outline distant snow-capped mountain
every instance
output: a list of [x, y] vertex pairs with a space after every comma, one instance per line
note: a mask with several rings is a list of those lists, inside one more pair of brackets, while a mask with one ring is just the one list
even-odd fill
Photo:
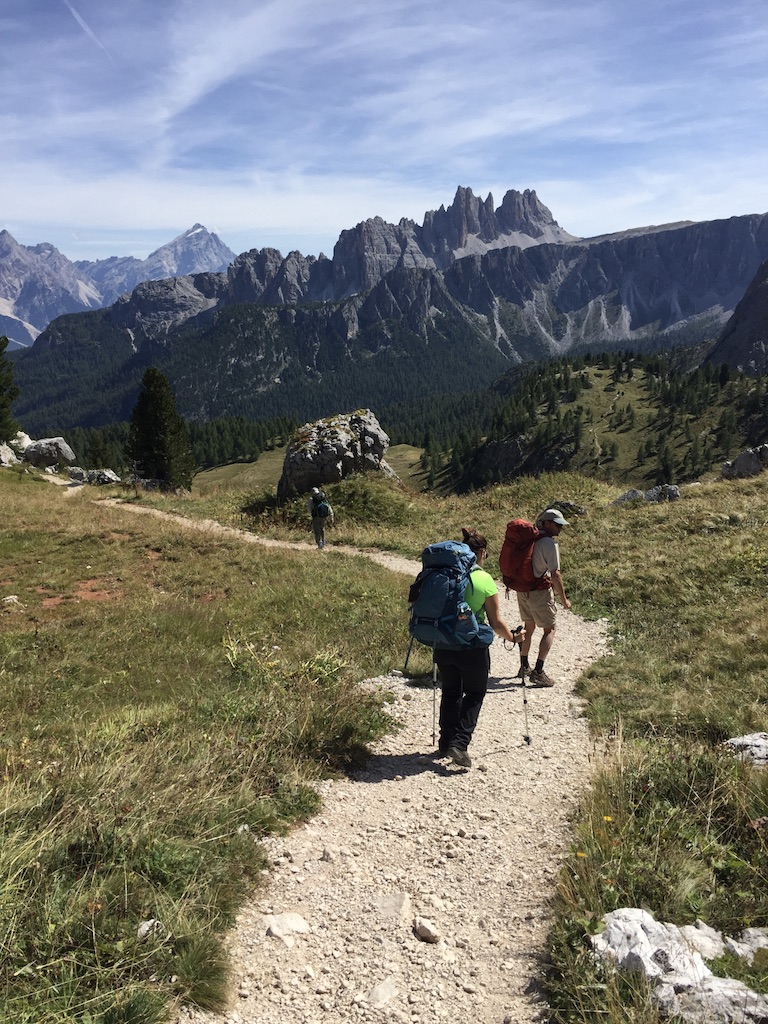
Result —
[[156, 250], [143, 260], [128, 256], [94, 261], [71, 261], [48, 242], [28, 247], [18, 243], [7, 230], [0, 231], [0, 334], [5, 334], [10, 340], [9, 349], [29, 346], [53, 319], [64, 313], [81, 312], [110, 305], [121, 295], [132, 290], [141, 282], [207, 272], [222, 272], [237, 257], [218, 236], [196, 223], [192, 228]]

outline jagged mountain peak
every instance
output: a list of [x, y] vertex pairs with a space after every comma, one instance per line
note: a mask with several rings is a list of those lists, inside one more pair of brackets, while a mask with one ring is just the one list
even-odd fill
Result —
[[182, 276], [195, 273], [223, 271], [236, 258], [236, 254], [226, 246], [216, 234], [208, 231], [202, 224], [196, 223], [193, 227], [151, 253], [143, 263], [143, 275], [145, 280], [166, 277]]
[[446, 270], [454, 261], [470, 254], [481, 254], [493, 249], [514, 246], [525, 248], [546, 242], [571, 242], [577, 239], [557, 224], [548, 208], [541, 203], [534, 191], [508, 191], [499, 207], [495, 208], [493, 195], [489, 192], [485, 200], [475, 195], [470, 187], [458, 186], [452, 204], [425, 213], [422, 225], [404, 217], [395, 225], [375, 216], [358, 223], [355, 227], [341, 232], [333, 254], [335, 291], [340, 298], [370, 289], [387, 273], [397, 267]]
[[116, 257], [95, 261], [71, 261], [50, 242], [41, 242], [33, 246], [21, 245], [5, 228], [0, 233], [0, 330], [10, 338], [12, 348], [29, 346], [52, 319], [60, 315], [111, 305], [122, 293], [131, 292], [140, 282], [224, 270], [235, 258], [235, 254], [212, 232], [198, 222], [193, 227], [157, 249], [144, 260], [130, 256]]

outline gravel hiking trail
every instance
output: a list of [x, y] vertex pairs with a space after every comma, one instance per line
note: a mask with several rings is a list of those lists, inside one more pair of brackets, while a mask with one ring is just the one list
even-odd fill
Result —
[[[227, 939], [234, 967], [230, 1007], [220, 1014], [185, 1006], [175, 1009], [174, 1024], [341, 1024], [390, 1021], [417, 1024], [447, 1021], [465, 1024], [524, 1024], [548, 1018], [549, 1008], [540, 987], [553, 892], [570, 839], [569, 821], [603, 751], [592, 742], [573, 687], [583, 670], [608, 652], [607, 621], [589, 622], [559, 607], [557, 634], [546, 668], [558, 683], [553, 689], [522, 688], [516, 678], [519, 654], [494, 641], [489, 689], [470, 748], [472, 767], [466, 770], [433, 755], [433, 688], [429, 676], [418, 686], [396, 673], [358, 683], [393, 694], [392, 713], [401, 727], [374, 745], [366, 767], [350, 776], [318, 784], [323, 806], [316, 817], [287, 836], [262, 840], [271, 864], [263, 885], [241, 911]], [[404, 590], [421, 565], [402, 557], [337, 545], [318, 552], [313, 544], [270, 540], [208, 520], [202, 521], [111, 500], [125, 510], [157, 516], [182, 528], [235, 536], [244, 542], [306, 550], [310, 557], [326, 558], [339, 551], [365, 555], [404, 576]], [[519, 621], [516, 600], [501, 595], [500, 607], [511, 628]]]

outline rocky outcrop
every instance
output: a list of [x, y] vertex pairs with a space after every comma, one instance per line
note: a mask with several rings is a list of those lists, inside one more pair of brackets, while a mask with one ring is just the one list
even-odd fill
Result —
[[318, 259], [313, 256], [306, 257], [295, 251], [291, 252], [284, 259], [278, 250], [266, 248], [261, 250], [255, 249], [240, 255], [228, 270], [226, 285], [221, 296], [224, 303], [256, 302], [265, 305], [293, 305], [308, 301], [323, 302], [331, 300], [335, 297], [332, 261], [322, 255]]
[[6, 442], [0, 442], [0, 466], [5, 467], [18, 464], [20, 461], [11, 447]]
[[768, 465], [768, 444], [764, 444], [757, 447], [748, 449], [740, 453], [734, 460], [728, 461], [723, 464], [721, 474], [724, 479], [740, 479], [753, 477], [761, 474]]
[[80, 467], [72, 466], [67, 471], [69, 478], [73, 481], [77, 483], [96, 485], [108, 485], [122, 482], [121, 478], [110, 469], [100, 469], [86, 470]]
[[604, 930], [590, 939], [599, 956], [613, 961], [620, 970], [642, 973], [650, 983], [654, 1002], [664, 1015], [698, 1024], [762, 1024], [768, 1017], [768, 997], [751, 990], [741, 982], [714, 976], [704, 960], [718, 958], [727, 951], [752, 961], [757, 950], [768, 948], [768, 929], [748, 929], [737, 938], [725, 937], [700, 921], [694, 926], [679, 927], [658, 922], [646, 910], [623, 908], [604, 915]]
[[768, 767], [768, 733], [760, 732], [732, 738], [725, 741], [727, 746], [744, 761], [748, 761], [760, 767]]
[[[135, 288], [131, 293], [121, 297], [109, 310], [109, 319], [112, 324], [146, 336], [155, 338], [163, 335], [215, 306], [219, 301], [225, 275], [207, 274], [191, 275], [144, 282]], [[44, 334], [36, 345], [46, 344]]]
[[48, 470], [53, 467], [68, 463], [74, 462], [75, 454], [70, 446], [63, 437], [52, 437], [33, 440], [26, 432], [18, 431], [8, 444], [0, 444], [0, 465], [8, 466], [24, 462], [36, 467]]
[[381, 472], [394, 476], [384, 457], [389, 446], [389, 439], [380, 426], [374, 414], [367, 409], [306, 424], [300, 428], [288, 444], [281, 477], [277, 489], [278, 502], [283, 502], [297, 494], [307, 492], [312, 488], [339, 481], [354, 473]]
[[613, 505], [620, 505], [635, 501], [642, 501], [651, 503], [655, 503], [680, 500], [680, 490], [677, 485], [661, 484], [644, 491], [639, 489], [633, 488], [627, 491], [612, 502]]
[[391, 271], [398, 269], [443, 269], [467, 255], [513, 245], [525, 248], [545, 242], [562, 242], [575, 241], [574, 237], [560, 227], [533, 191], [508, 191], [497, 211], [491, 194], [483, 201], [468, 188], [459, 187], [451, 206], [426, 213], [421, 227], [411, 220], [403, 219], [396, 225], [388, 223], [377, 216], [341, 233], [333, 254], [334, 292], [338, 299], [371, 288]]

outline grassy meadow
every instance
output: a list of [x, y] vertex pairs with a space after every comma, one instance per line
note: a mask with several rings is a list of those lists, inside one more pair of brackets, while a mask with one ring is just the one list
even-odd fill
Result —
[[[0, 872], [3, 1022], [160, 1022], [175, 999], [222, 1006], [228, 981], [219, 935], [263, 868], [254, 838], [309, 816], [318, 808], [312, 781], [351, 764], [388, 725], [386, 695], [362, 699], [353, 680], [403, 665], [407, 581], [363, 558], [244, 545], [214, 534], [198, 534], [98, 503], [109, 491], [85, 488], [73, 495], [11, 470], [0, 472], [0, 496], [7, 526], [0, 537], [0, 599], [0, 640], [4, 806]], [[683, 924], [700, 919], [733, 935], [746, 926], [768, 926], [768, 778], [723, 752], [724, 738], [768, 729], [768, 479], [686, 486], [678, 503], [612, 507], [620, 487], [571, 473], [522, 479], [461, 497], [438, 497], [382, 480], [354, 478], [326, 488], [337, 515], [329, 542], [395, 551], [416, 558], [424, 545], [476, 525], [492, 542], [489, 570], [494, 572], [506, 521], [564, 499], [586, 509], [560, 537], [564, 577], [576, 613], [610, 621], [613, 651], [579, 680], [585, 713], [610, 750], [573, 824], [573, 845], [558, 882], [546, 983], [556, 1022], [651, 1022], [657, 1018], [643, 987], [613, 976], [591, 958], [586, 937], [607, 910], [641, 905], [663, 920]], [[272, 497], [283, 454], [275, 451], [248, 467], [199, 474], [191, 496], [123, 495], [128, 500], [227, 523], [279, 540], [310, 539], [303, 497], [279, 510]], [[768, 992], [768, 962], [758, 956], [752, 966], [725, 962], [715, 967]], [[139, 942], [138, 926], [156, 918], [165, 929]], [[418, 471], [417, 460], [403, 451], [401, 464]]]
[[[401, 579], [361, 557], [309, 561], [305, 556], [193, 533], [92, 502], [84, 490], [74, 494], [15, 471], [1, 471], [0, 492], [5, 527], [0, 536], [0, 673], [2, 681], [2, 840], [0, 844], [0, 976], [3, 995], [0, 1019], [17, 1024], [74, 1021], [165, 1021], [169, 1004], [182, 997], [202, 1006], [223, 1006], [228, 977], [218, 938], [263, 867], [256, 838], [317, 811], [314, 780], [353, 763], [387, 724], [386, 701], [362, 696], [352, 681], [402, 663], [404, 646], [399, 611]], [[139, 942], [138, 925], [155, 918], [165, 930]]]

